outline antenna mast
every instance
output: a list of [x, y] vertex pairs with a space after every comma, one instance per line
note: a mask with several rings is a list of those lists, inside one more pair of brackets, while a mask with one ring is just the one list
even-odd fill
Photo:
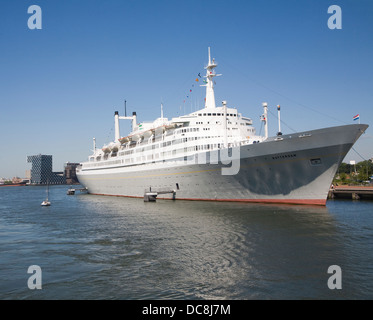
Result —
[[207, 66], [205, 67], [206, 71], [206, 77], [205, 75], [206, 80], [206, 84], [201, 86], [206, 86], [206, 95], [205, 108], [216, 108], [215, 98], [214, 91], [214, 83], [213, 78], [216, 76], [220, 76], [220, 74], [215, 74], [214, 70], [217, 66], [217, 64], [213, 58], [211, 61], [211, 56], [210, 47], [208, 47], [208, 56], [209, 61]]

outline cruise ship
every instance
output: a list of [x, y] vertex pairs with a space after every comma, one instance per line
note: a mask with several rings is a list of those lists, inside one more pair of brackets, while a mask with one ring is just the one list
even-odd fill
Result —
[[[162, 107], [160, 117], [154, 121], [138, 123], [136, 114], [122, 116], [116, 111], [114, 115], [115, 131], [114, 141], [100, 148], [96, 147], [95, 139], [93, 154], [77, 168], [77, 178], [90, 194], [144, 198], [147, 194], [160, 199], [222, 201], [324, 205], [334, 176], [341, 162], [357, 140], [369, 126], [364, 124], [355, 124], [332, 127], [282, 135], [280, 127], [280, 106], [277, 105], [279, 130], [276, 136], [268, 136], [268, 105], [264, 102], [262, 119], [265, 135], [258, 135], [251, 119], [243, 115], [224, 101], [217, 107], [214, 92], [217, 62], [211, 56], [209, 47], [204, 85], [206, 89], [204, 108], [186, 115], [168, 119], [163, 116]], [[120, 135], [120, 120], [128, 120], [132, 122], [132, 131], [126, 136]]]

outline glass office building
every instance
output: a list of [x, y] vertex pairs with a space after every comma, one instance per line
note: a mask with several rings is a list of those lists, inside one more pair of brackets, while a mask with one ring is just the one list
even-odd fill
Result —
[[65, 176], [63, 172], [52, 172], [52, 155], [43, 155], [39, 154], [39, 155], [28, 156], [26, 161], [32, 164], [31, 172], [31, 176], [30, 183], [33, 184], [65, 184], [66, 180]]

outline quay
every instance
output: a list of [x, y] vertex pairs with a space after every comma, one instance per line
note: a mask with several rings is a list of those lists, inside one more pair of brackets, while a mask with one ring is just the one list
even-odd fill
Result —
[[361, 200], [359, 199], [366, 200], [373, 200], [373, 186], [337, 186], [333, 187], [329, 190], [328, 199], [344, 199]]

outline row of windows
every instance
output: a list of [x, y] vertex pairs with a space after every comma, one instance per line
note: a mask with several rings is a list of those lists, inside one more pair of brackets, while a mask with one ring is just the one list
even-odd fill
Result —
[[[199, 113], [198, 116], [224, 116], [224, 113]], [[227, 112], [227, 116], [237, 117], [236, 116], [238, 115], [236, 114], [228, 114]]]
[[[246, 126], [244, 125], [248, 126], [251, 126], [251, 124], [247, 122], [245, 123], [240, 123], [241, 126]], [[195, 123], [197, 124], [204, 124], [204, 122], [200, 121], [198, 122]], [[215, 123], [220, 125], [222, 123], [219, 121], [215, 121], [217, 122]], [[228, 124], [234, 124], [230, 121], [228, 121]], [[210, 124], [209, 120], [207, 123], [208, 124]], [[238, 125], [237, 121], [235, 124]]]
[[194, 132], [198, 132], [199, 130], [199, 128], [188, 128], [184, 129], [181, 129], [181, 131], [177, 131], [174, 133], [178, 133], [182, 132], [180, 133]]

